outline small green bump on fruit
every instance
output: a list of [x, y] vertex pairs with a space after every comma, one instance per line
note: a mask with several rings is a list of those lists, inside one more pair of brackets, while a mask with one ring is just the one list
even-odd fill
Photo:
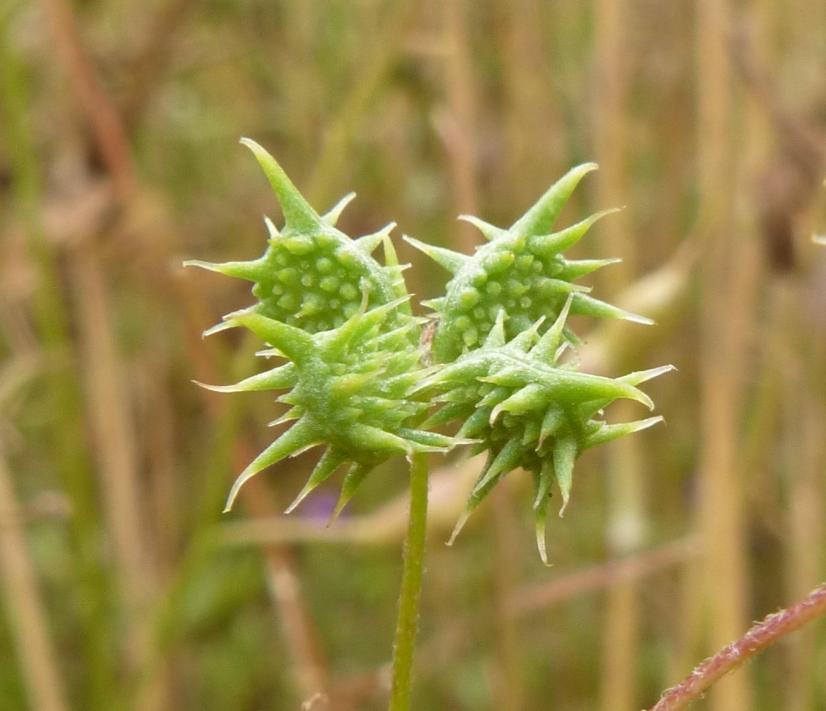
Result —
[[485, 286], [488, 280], [489, 276], [484, 270], [478, 270], [470, 276], [470, 282], [475, 288], [479, 289]]
[[313, 275], [309, 273], [306, 273], [301, 275], [300, 281], [301, 285], [307, 288], [314, 286], [315, 283], [315, 279]]
[[498, 274], [504, 272], [512, 265], [515, 260], [515, 256], [513, 252], [509, 251], [501, 251], [486, 255], [482, 260], [482, 266], [488, 274]]
[[352, 269], [358, 265], [358, 261], [354, 254], [344, 248], [337, 251], [336, 256], [340, 264], [348, 270]]
[[506, 288], [508, 293], [511, 297], [518, 298], [527, 291], [529, 287], [523, 282], [513, 279], [509, 279], [506, 284]]
[[340, 243], [340, 239], [337, 237], [335, 232], [327, 231], [321, 231], [315, 235], [316, 244], [319, 249], [326, 250], [334, 247]]
[[473, 325], [471, 319], [466, 316], [461, 316], [456, 319], [455, 326], [459, 331], [465, 331]]
[[308, 254], [315, 250], [313, 239], [307, 236], [295, 236], [281, 240], [281, 244], [285, 247], [287, 251], [294, 255], [300, 256]]
[[475, 306], [480, 300], [481, 296], [476, 288], [468, 287], [463, 290], [460, 295], [459, 298], [461, 304], [464, 308], [469, 309]]
[[322, 299], [319, 295], [312, 293], [308, 293], [304, 295], [300, 310], [297, 315], [302, 316], [313, 316], [322, 311], [324, 307], [324, 303]]
[[547, 276], [555, 278], [559, 278], [564, 270], [564, 265], [558, 256], [556, 255], [544, 261], [543, 273]]
[[290, 286], [297, 286], [299, 282], [300, 278], [298, 270], [292, 267], [287, 267], [277, 272], [277, 277], [281, 282]]
[[347, 301], [352, 301], [358, 297], [358, 291], [355, 286], [348, 282], [343, 284], [342, 284], [339, 290], [339, 294]]
[[324, 291], [329, 293], [334, 292], [338, 289], [339, 285], [339, 281], [336, 277], [332, 276], [328, 276], [322, 278], [319, 283], [320, 288]]
[[516, 268], [520, 271], [526, 272], [531, 270], [532, 265], [534, 261], [534, 257], [531, 255], [522, 255], [516, 259]]
[[553, 294], [556, 290], [555, 284], [553, 279], [548, 277], [543, 277], [536, 281], [536, 289], [541, 295], [546, 296]]
[[317, 270], [320, 274], [327, 274], [331, 272], [334, 268], [334, 263], [330, 258], [326, 257], [320, 257], [315, 261], [315, 266]]
[[501, 293], [503, 288], [501, 283], [496, 281], [491, 280], [486, 284], [485, 289], [487, 294], [491, 296], [496, 296]]
[[291, 293], [286, 293], [278, 299], [278, 305], [282, 308], [287, 311], [291, 311], [297, 308], [298, 304], [298, 300], [295, 294]]

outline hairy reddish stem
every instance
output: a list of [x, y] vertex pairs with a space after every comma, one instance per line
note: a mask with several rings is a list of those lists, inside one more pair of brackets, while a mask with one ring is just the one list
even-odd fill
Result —
[[811, 592], [805, 599], [788, 608], [769, 615], [750, 629], [743, 637], [731, 643], [715, 655], [707, 659], [695, 668], [692, 673], [677, 685], [666, 691], [651, 711], [676, 711], [684, 708], [709, 688], [712, 684], [780, 639], [811, 621], [826, 614], [826, 584], [822, 584]]

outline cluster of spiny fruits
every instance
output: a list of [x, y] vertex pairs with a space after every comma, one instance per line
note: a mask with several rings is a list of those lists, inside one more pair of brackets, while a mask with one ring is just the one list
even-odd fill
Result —
[[[254, 460], [236, 480], [226, 505], [229, 510], [242, 484], [263, 469], [317, 445], [327, 447], [289, 511], [340, 468], [347, 467], [336, 514], [340, 512], [369, 472], [394, 454], [447, 451], [460, 444], [472, 444], [475, 453], [487, 452], [487, 459], [451, 540], [477, 505], [507, 473], [521, 467], [533, 474], [535, 495], [533, 505], [539, 551], [545, 562], [545, 521], [553, 482], [560, 488], [564, 509], [570, 494], [574, 461], [585, 449], [653, 425], [660, 417], [610, 425], [601, 418], [604, 408], [616, 399], [634, 399], [653, 409], [653, 402], [636, 386], [671, 369], [667, 366], [612, 379], [580, 372], [564, 353], [579, 340], [566, 324], [569, 313], [647, 323], [651, 321], [589, 296], [575, 280], [617, 260], [568, 260], [561, 253], [578, 242], [605, 211], [555, 233], [552, 225], [581, 178], [597, 166], [589, 163], [570, 170], [507, 230], [464, 215], [488, 240], [470, 256], [405, 238], [452, 274], [443, 297], [423, 303], [434, 312], [429, 318], [414, 317], [390, 233], [395, 225], [353, 240], [335, 226], [352, 193], [320, 216], [301, 195], [271, 155], [253, 141], [244, 139], [264, 170], [281, 205], [285, 225], [280, 231], [267, 219], [268, 247], [258, 260], [214, 264], [192, 260], [189, 264], [253, 282], [254, 305], [232, 313], [207, 333], [240, 326], [249, 329], [269, 346], [261, 354], [279, 359], [280, 365], [233, 385], [213, 388], [222, 391], [285, 390], [278, 400], [290, 407], [278, 422], [292, 421], [291, 426]], [[423, 345], [422, 332], [431, 318], [436, 320], [432, 342]], [[384, 266], [371, 255], [381, 243], [384, 251]], [[452, 437], [432, 430], [448, 426], [459, 427]]]

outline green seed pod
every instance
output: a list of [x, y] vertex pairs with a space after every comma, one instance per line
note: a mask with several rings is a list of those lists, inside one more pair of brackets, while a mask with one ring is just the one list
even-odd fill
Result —
[[226, 321], [228, 327], [242, 326], [249, 329], [274, 349], [266, 354], [276, 353], [288, 359], [287, 363], [229, 386], [203, 386], [223, 392], [252, 391], [289, 389], [278, 400], [292, 407], [278, 422], [295, 420], [294, 424], [253, 461], [236, 480], [229, 495], [226, 510], [230, 509], [242, 485], [263, 469], [315, 446], [326, 444], [327, 448], [305, 486], [288, 510], [292, 510], [308, 494], [344, 464], [350, 465], [335, 514], [341, 510], [369, 471], [392, 455], [447, 450], [455, 442], [452, 438], [413, 428], [410, 423], [421, 420], [427, 405], [408, 398], [408, 392], [427, 373], [420, 368], [420, 349], [409, 342], [410, 324], [419, 326], [415, 319], [408, 319], [408, 324], [389, 331], [383, 327], [407, 300], [401, 299], [367, 310], [363, 307], [337, 328], [313, 334], [257, 313], [229, 315]]
[[[577, 279], [618, 260], [566, 260], [561, 253], [578, 242], [595, 222], [615, 210], [601, 212], [558, 232], [550, 233], [554, 222], [582, 177], [597, 167], [593, 162], [572, 169], [548, 190], [528, 211], [507, 230], [493, 226], [473, 216], [460, 217], [477, 227], [488, 241], [471, 257], [405, 237], [408, 242], [428, 255], [453, 275], [447, 285], [445, 297], [424, 303], [438, 313], [439, 321], [433, 343], [433, 354], [436, 362], [449, 362], [465, 351], [478, 347], [490, 331], [501, 308], [508, 314], [506, 333], [511, 338], [543, 317], [555, 320], [569, 296], [574, 295], [570, 312], [602, 318], [620, 318], [650, 325], [650, 320], [588, 296], [588, 289], [573, 283]], [[575, 343], [575, 336], [567, 331], [565, 337]]]
[[[257, 304], [229, 315], [208, 333], [238, 326], [248, 328], [271, 346], [259, 355], [281, 357], [288, 362], [230, 386], [211, 388], [219, 391], [288, 390], [278, 399], [292, 408], [276, 422], [294, 423], [244, 470], [233, 485], [226, 505], [229, 510], [244, 483], [263, 469], [316, 445], [327, 448], [288, 512], [343, 465], [349, 467], [335, 511], [337, 515], [372, 469], [392, 455], [447, 450], [459, 443], [475, 443], [476, 452], [487, 451], [488, 459], [451, 538], [452, 542], [473, 510], [506, 473], [520, 467], [532, 472], [536, 489], [533, 505], [540, 556], [546, 563], [545, 524], [552, 481], [556, 481], [562, 495], [562, 513], [569, 500], [576, 457], [585, 449], [654, 425], [661, 417], [608, 425], [602, 418], [603, 409], [618, 398], [634, 399], [653, 409], [653, 403], [636, 385], [672, 369], [666, 366], [613, 379], [581, 373], [560, 356], [577, 337], [565, 326], [569, 313], [651, 322], [588, 296], [572, 281], [617, 260], [566, 260], [560, 253], [577, 242], [604, 212], [553, 234], [548, 231], [580, 179], [596, 166], [590, 163], [573, 169], [549, 189], [532, 208], [507, 231], [466, 216], [490, 241], [470, 257], [408, 239], [453, 274], [444, 297], [428, 303], [440, 316], [433, 343], [436, 366], [423, 369], [420, 342], [422, 320], [412, 317], [400, 267], [388, 235], [391, 227], [353, 241], [334, 226], [350, 195], [323, 217], [314, 212], [268, 152], [246, 138], [279, 198], [286, 224], [280, 232], [267, 220], [270, 237], [266, 253], [257, 260], [220, 264], [188, 263], [252, 282]], [[433, 433], [429, 428], [461, 421], [456, 438]], [[370, 254], [382, 241], [386, 264], [382, 267]], [[439, 404], [435, 413], [423, 423], [430, 400]]]
[[[413, 428], [423, 417], [427, 405], [409, 399], [406, 392], [423, 377], [418, 343], [423, 320], [411, 316], [402, 270], [389, 237], [392, 224], [376, 233], [353, 240], [335, 227], [336, 220], [353, 195], [348, 195], [326, 214], [320, 217], [306, 201], [270, 154], [250, 139], [243, 139], [263, 168], [281, 204], [286, 224], [280, 233], [268, 219], [269, 240], [265, 253], [257, 260], [217, 264], [195, 261], [184, 263], [253, 282], [254, 305], [230, 314], [206, 335], [237, 326], [247, 327], [272, 347], [258, 355], [286, 358], [289, 362], [230, 386], [205, 386], [222, 392], [289, 389], [279, 400], [292, 408], [274, 424], [295, 420], [291, 427], [265, 450], [238, 476], [226, 504], [230, 509], [242, 485], [261, 470], [316, 445], [327, 444], [327, 449], [291, 509], [342, 465], [349, 464], [336, 514], [342, 509], [368, 472], [393, 454], [445, 450], [455, 442], [451, 438]], [[386, 263], [383, 267], [370, 254], [383, 242]]]
[[533, 473], [535, 489], [533, 507], [538, 545], [542, 561], [547, 563], [545, 532], [548, 500], [552, 481], [556, 481], [562, 496], [561, 516], [569, 500], [574, 462], [583, 450], [651, 426], [663, 418], [655, 417], [627, 423], [607, 424], [601, 416], [602, 409], [617, 399], [632, 399], [653, 409], [653, 401], [635, 386], [672, 369], [668, 366], [631, 374], [615, 379], [581, 373], [559, 360], [565, 349], [565, 321], [576, 297], [570, 294], [553, 325], [540, 336], [541, 319], [508, 341], [504, 310], [500, 312], [483, 346], [466, 353], [426, 378], [417, 388], [417, 392], [440, 393], [438, 400], [447, 403], [425, 423], [425, 427], [459, 421], [463, 423], [457, 437], [478, 439], [476, 452], [488, 451], [487, 462], [472, 491], [466, 508], [451, 536], [452, 543], [470, 514], [508, 472], [521, 467]]
[[[353, 240], [335, 227], [340, 214], [355, 195], [350, 193], [322, 217], [305, 200], [272, 156], [250, 138], [241, 140], [252, 151], [268, 178], [281, 205], [285, 223], [280, 233], [270, 220], [266, 220], [269, 233], [268, 247], [259, 259], [214, 264], [196, 260], [184, 263], [253, 282], [252, 292], [258, 303], [238, 313], [257, 313], [313, 333], [339, 326], [358, 310], [363, 292], [368, 292], [368, 306], [385, 304], [407, 294], [400, 266], [389, 237], [394, 222], [375, 233]], [[387, 320], [387, 329], [400, 325], [411, 312], [405, 303]], [[370, 255], [381, 242], [384, 247], [386, 265], [382, 266]], [[408, 335], [412, 343], [419, 335], [414, 331]], [[220, 324], [210, 333], [224, 328], [226, 324]]]

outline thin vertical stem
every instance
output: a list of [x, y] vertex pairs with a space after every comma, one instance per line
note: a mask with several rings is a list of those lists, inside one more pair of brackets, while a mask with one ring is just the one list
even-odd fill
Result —
[[[706, 557], [693, 583], [698, 584], [709, 622], [707, 643], [716, 648], [735, 637], [748, 620], [748, 572], [744, 534], [747, 529], [742, 471], [737, 457], [744, 374], [750, 365], [745, 340], [752, 329], [754, 256], [750, 246], [738, 239], [731, 200], [732, 184], [735, 180], [731, 130], [734, 105], [726, 35], [731, 24], [731, 0], [706, 0], [697, 4], [698, 142], [698, 188], [702, 211], [700, 228], [705, 256], [702, 274], [700, 377], [702, 444], [701, 442], [698, 523], [705, 541]], [[717, 686], [711, 696], [709, 708], [717, 710], [751, 707], [748, 675], [738, 675]]]
[[408, 711], [410, 704], [412, 670], [418, 623], [424, 560], [428, 497], [428, 472], [426, 454], [415, 454], [412, 458], [410, 470], [410, 506], [408, 530], [404, 551], [403, 573], [394, 646], [391, 696], [389, 711]]
[[[596, 46], [599, 104], [595, 129], [596, 158], [602, 167], [598, 185], [598, 205], [611, 206], [627, 203], [626, 178], [630, 153], [627, 102], [629, 80], [627, 55], [630, 45], [627, 32], [629, 3], [618, 0], [599, 0], [596, 4]], [[640, 643], [639, 592], [634, 581], [623, 581], [609, 587], [607, 593], [602, 652], [600, 703], [603, 709], [634, 709], [637, 690], [637, 670]], [[624, 438], [612, 444], [606, 453], [609, 519], [606, 530], [606, 544], [614, 555], [627, 555], [642, 548], [646, 534], [647, 524], [644, 501], [646, 458], [636, 438]], [[609, 295], [615, 296], [628, 286], [634, 276], [637, 259], [635, 244], [629, 233], [629, 217], [625, 212], [604, 223], [599, 230], [606, 254], [623, 258], [623, 262], [600, 275]], [[617, 403], [617, 420], [634, 419], [635, 409], [627, 402]]]
[[[785, 588], [789, 597], [798, 597], [818, 579], [821, 573], [823, 527], [822, 520], [822, 447], [820, 434], [823, 430], [821, 395], [816, 385], [818, 378], [814, 365], [822, 361], [823, 347], [817, 334], [812, 339], [806, 330], [805, 303], [809, 292], [799, 284], [783, 280], [775, 284], [777, 338], [781, 339], [774, 349], [783, 384], [782, 404], [784, 433], [781, 454], [784, 470], [781, 477], [787, 488]], [[799, 634], [786, 647], [785, 707], [791, 711], [806, 711], [813, 708], [818, 663], [816, 630], [810, 629]], [[794, 353], [806, 354], [796, 360]]]
[[129, 145], [120, 116], [107, 95], [99, 74], [82, 42], [79, 26], [71, 3], [66, 0], [41, 0], [40, 5], [49, 30], [56, 54], [62, 64], [70, 85], [91, 128], [101, 156], [111, 176], [119, 199], [124, 200], [133, 194], [136, 186]]
[[[316, 630], [303, 598], [301, 580], [296, 569], [296, 564], [291, 547], [285, 545], [269, 544], [262, 546], [261, 551], [265, 563], [269, 590], [276, 614], [279, 620], [290, 663], [289, 670], [294, 680], [295, 687], [303, 701], [325, 691], [327, 687], [326, 665], [322, 654]], [[253, 479], [242, 491], [242, 499], [248, 511], [256, 517], [274, 519], [279, 515], [276, 503], [262, 479]]]
[[[437, 118], [437, 127], [442, 137], [448, 160], [448, 166], [454, 193], [454, 204], [461, 213], [476, 214], [478, 205], [477, 172], [476, 120], [478, 100], [472, 68], [471, 51], [467, 34], [470, 6], [462, 0], [451, 0], [444, 4], [445, 60], [445, 90], [447, 98], [447, 110]], [[464, 251], [473, 251], [479, 234], [465, 222], [453, 236], [451, 246]]]
[[114, 668], [111, 652], [111, 632], [108, 626], [109, 590], [105, 571], [100, 562], [100, 525], [92, 472], [82, 426], [82, 403], [77, 381], [75, 346], [70, 337], [69, 316], [59, 274], [57, 255], [42, 230], [43, 198], [29, 89], [30, 71], [16, 54], [7, 39], [11, 35], [5, 23], [0, 23], [0, 123], [6, 142], [7, 158], [12, 174], [11, 204], [16, 206], [26, 233], [29, 256], [40, 274], [39, 285], [33, 299], [32, 314], [45, 357], [60, 353], [58, 361], [67, 363], [66, 367], [50, 369], [45, 375], [45, 389], [52, 397], [54, 451], [61, 453], [54, 461], [72, 508], [69, 526], [73, 559], [72, 588], [76, 593], [80, 629], [89, 682], [85, 705], [91, 709], [111, 709], [114, 692]]
[[22, 674], [25, 680], [32, 707], [45, 711], [63, 711], [67, 709], [62, 682], [57, 666], [46, 614], [21, 519], [21, 512], [17, 504], [11, 473], [7, 469], [2, 449], [0, 449], [0, 560], [0, 569], [8, 603], [9, 619], [15, 634]]

